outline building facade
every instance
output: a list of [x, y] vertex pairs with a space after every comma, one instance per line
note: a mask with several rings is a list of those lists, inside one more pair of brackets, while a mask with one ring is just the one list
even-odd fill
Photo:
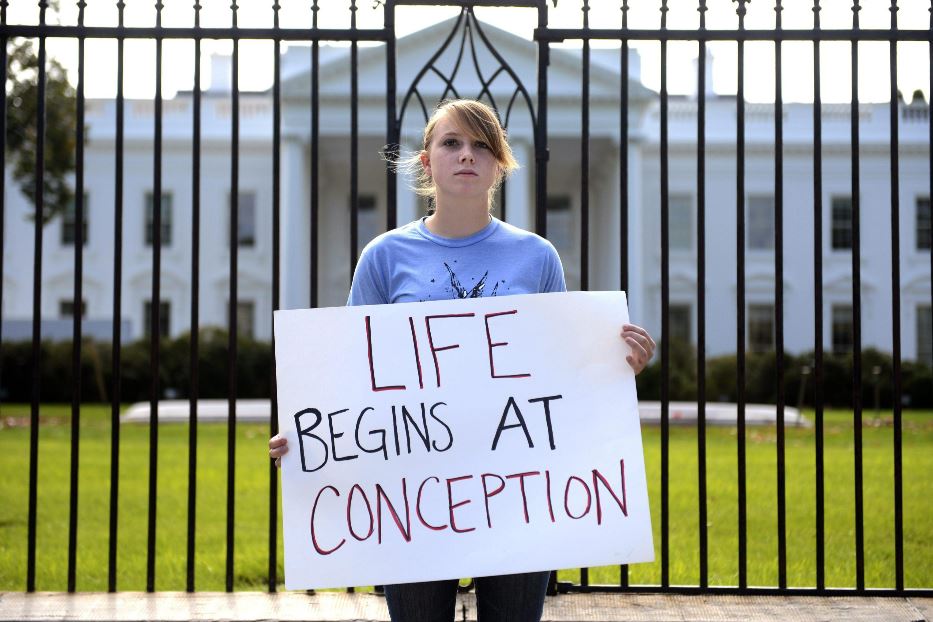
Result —
[[[292, 46], [282, 62], [281, 299], [284, 309], [309, 306], [312, 270], [317, 272], [320, 306], [344, 304], [353, 266], [350, 241], [350, 56], [348, 48], [321, 47], [319, 116], [317, 258], [311, 255], [311, 76], [309, 47]], [[641, 84], [638, 53], [629, 53], [628, 144], [621, 145], [619, 51], [594, 49], [589, 84], [589, 289], [618, 289], [621, 281], [620, 152], [628, 154], [628, 291], [632, 319], [661, 336], [660, 111], [658, 95]], [[455, 26], [451, 19], [397, 41], [397, 69], [403, 148], [416, 149], [427, 110], [446, 90], [440, 74], [447, 72], [461, 96], [476, 96], [499, 65], [486, 42], [509, 62], [488, 89], [503, 114], [520, 169], [505, 185], [496, 210], [517, 227], [534, 228], [534, 161], [531, 114], [521, 94], [509, 108], [518, 81], [536, 106], [537, 44], [485, 25], [486, 41], [449, 46], [434, 63], [442, 71], [421, 71]], [[272, 94], [240, 93], [237, 319], [240, 332], [262, 339], [271, 338], [272, 283]], [[706, 93], [706, 251], [707, 351], [713, 355], [737, 350], [736, 97]], [[903, 103], [899, 105], [902, 353], [907, 359], [932, 359], [928, 105]], [[227, 326], [230, 306], [231, 98], [221, 59], [215, 59], [214, 84], [203, 96], [200, 163], [200, 325]], [[809, 103], [784, 106], [784, 307], [786, 348], [792, 352], [812, 349], [814, 337], [813, 112]], [[891, 351], [891, 256], [888, 104], [860, 107], [861, 305], [863, 346]], [[581, 62], [579, 50], [552, 49], [548, 75], [548, 235], [561, 254], [570, 289], [581, 285]], [[773, 348], [775, 291], [774, 106], [746, 104], [745, 221], [746, 348], [753, 351]], [[822, 119], [822, 241], [825, 348], [841, 352], [852, 347], [852, 219], [850, 106], [824, 105]], [[163, 105], [162, 194], [161, 333], [174, 336], [190, 329], [192, 245], [192, 94], [181, 93]], [[83, 313], [88, 334], [109, 340], [113, 303], [116, 103], [111, 99], [87, 102], [86, 195]], [[142, 338], [148, 332], [152, 273], [153, 102], [136, 99], [125, 104], [122, 276], [122, 318], [126, 340]], [[674, 96], [669, 104], [670, 314], [672, 336], [697, 341], [697, 97]], [[360, 247], [386, 227], [386, 165], [381, 154], [386, 138], [385, 47], [359, 49], [358, 228]], [[3, 339], [30, 338], [34, 250], [31, 208], [8, 173], [4, 206]], [[70, 338], [73, 297], [75, 220], [72, 212], [47, 224], [43, 232], [42, 315], [45, 336]], [[420, 217], [426, 206], [400, 180], [397, 198], [399, 224]]]

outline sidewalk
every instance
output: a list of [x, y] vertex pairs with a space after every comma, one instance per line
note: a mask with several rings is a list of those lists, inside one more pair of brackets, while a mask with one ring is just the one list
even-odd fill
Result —
[[[227, 620], [238, 622], [269, 620], [321, 622], [368, 621], [387, 622], [388, 617], [384, 599], [374, 594], [333, 592], [310, 594], [295, 592], [272, 594], [255, 592], [221, 593], [85, 593], [75, 594], [2, 592], [0, 596], [0, 621], [28, 621], [51, 620], [74, 621], [152, 621]], [[933, 621], [933, 598], [861, 597], [661, 595], [628, 593], [624, 594], [565, 594], [547, 598], [543, 621], [565, 622], [618, 621], [727, 621], [746, 622], [764, 620], [821, 621], [828, 620], [903, 622]], [[474, 594], [458, 595], [457, 620], [476, 621]]]

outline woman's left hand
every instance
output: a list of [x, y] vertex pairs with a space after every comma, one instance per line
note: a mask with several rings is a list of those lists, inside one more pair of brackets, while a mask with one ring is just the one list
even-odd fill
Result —
[[624, 324], [621, 333], [621, 337], [627, 342], [631, 349], [631, 353], [625, 358], [633, 369], [636, 375], [640, 373], [647, 365], [654, 353], [656, 346], [654, 341], [645, 329], [632, 324]]

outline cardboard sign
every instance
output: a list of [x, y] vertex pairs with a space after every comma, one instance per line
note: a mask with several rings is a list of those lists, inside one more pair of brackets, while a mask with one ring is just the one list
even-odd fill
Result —
[[387, 305], [277, 311], [274, 318], [279, 427], [290, 448], [282, 462], [285, 583], [289, 589], [386, 584], [649, 561], [654, 559], [634, 375], [625, 358], [629, 348], [618, 334], [628, 317], [624, 292], [575, 292]]

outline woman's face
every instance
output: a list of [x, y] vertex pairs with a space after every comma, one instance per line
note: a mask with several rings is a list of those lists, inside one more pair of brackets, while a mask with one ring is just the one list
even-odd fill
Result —
[[488, 145], [480, 140], [469, 138], [449, 115], [444, 115], [435, 126], [431, 142], [421, 160], [427, 174], [432, 177], [439, 196], [462, 197], [488, 197], [488, 191], [495, 182], [498, 171], [498, 163]]

